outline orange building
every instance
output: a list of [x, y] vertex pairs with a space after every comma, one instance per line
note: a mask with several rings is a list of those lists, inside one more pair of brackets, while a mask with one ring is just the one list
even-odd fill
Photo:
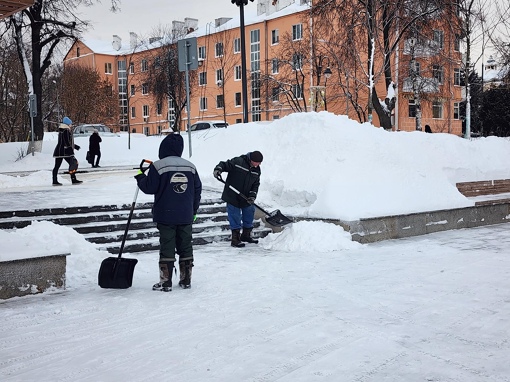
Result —
[[[250, 6], [245, 7], [245, 23], [249, 121], [271, 121], [297, 111], [319, 111], [325, 109], [336, 114], [348, 114], [351, 118], [362, 121], [359, 111], [349, 106], [356, 88], [347, 82], [347, 89], [339, 87], [341, 74], [335, 67], [335, 63], [314, 54], [311, 45], [311, 24], [308, 2], [301, 0], [258, 0], [256, 16], [249, 14]], [[116, 36], [108, 44], [83, 40], [75, 42], [64, 58], [64, 65], [79, 64], [95, 69], [112, 83], [115, 93], [119, 95], [119, 119], [110, 125], [114, 128], [152, 135], [159, 134], [173, 125], [179, 111], [172, 101], [157, 102], [146, 83], [146, 73], [161, 60], [165, 38], [151, 38], [143, 42], [132, 32], [128, 45]], [[198, 20], [189, 18], [172, 24], [172, 44], [178, 39], [196, 37], [199, 68], [191, 75], [190, 124], [200, 120], [224, 120], [231, 124], [243, 121], [241, 49], [239, 17], [217, 19], [203, 27], [198, 27]], [[421, 88], [422, 126], [430, 125], [433, 131], [461, 135], [460, 103], [463, 97], [460, 79], [461, 56], [458, 43], [453, 34], [438, 27], [425, 43], [439, 49], [449, 59], [430, 65], [430, 56], [410, 49], [408, 40], [403, 41], [394, 55], [396, 79], [395, 93], [396, 101], [392, 117], [393, 130], [413, 131], [416, 127], [416, 81], [410, 80], [409, 65], [412, 60], [414, 67], [433, 68], [419, 74], [430, 86]], [[285, 76], [283, 62], [291, 66], [290, 73], [301, 73], [300, 79], [293, 82], [282, 80]], [[309, 51], [302, 55], [288, 50], [283, 40]], [[379, 94], [385, 95], [391, 91], [385, 88], [384, 78], [374, 84]], [[186, 129], [188, 117], [185, 107], [180, 115], [179, 129]], [[367, 104], [368, 95], [360, 92], [360, 104]], [[325, 78], [324, 73], [326, 65], [332, 75]], [[375, 111], [373, 125], [379, 124]], [[237, 7], [233, 7], [233, 12], [239, 12]], [[106, 122], [102, 121], [80, 121], [84, 122]]]

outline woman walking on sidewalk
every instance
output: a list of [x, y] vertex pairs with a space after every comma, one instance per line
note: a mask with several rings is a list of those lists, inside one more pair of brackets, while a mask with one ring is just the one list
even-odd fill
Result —
[[72, 184], [80, 184], [82, 181], [77, 180], [75, 174], [78, 168], [78, 162], [74, 154], [74, 149], [79, 150], [80, 146], [74, 144], [72, 131], [71, 130], [72, 120], [68, 117], [63, 117], [63, 123], [59, 124], [58, 135], [58, 142], [53, 154], [55, 161], [55, 165], [52, 172], [53, 178], [53, 186], [61, 186], [57, 179], [58, 171], [64, 159], [69, 165], [69, 173], [71, 177]]

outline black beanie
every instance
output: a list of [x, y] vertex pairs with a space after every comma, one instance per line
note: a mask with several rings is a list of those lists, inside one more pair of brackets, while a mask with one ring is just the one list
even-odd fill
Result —
[[252, 151], [250, 155], [250, 160], [254, 162], [258, 162], [259, 163], [263, 161], [263, 156], [261, 152], [259, 151]]

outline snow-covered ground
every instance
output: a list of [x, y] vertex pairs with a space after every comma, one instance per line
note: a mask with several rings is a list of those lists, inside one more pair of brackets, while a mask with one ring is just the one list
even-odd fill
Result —
[[[70, 228], [36, 221], [31, 226], [14, 232], [0, 230], [1, 260], [33, 250], [67, 252], [67, 290], [0, 301], [0, 381], [152, 381], [157, 380], [214, 381], [510, 381], [509, 264], [510, 225], [455, 231], [366, 245], [356, 243], [339, 227], [324, 223], [299, 222], [244, 249], [235, 249], [224, 243], [196, 247], [192, 290], [175, 290], [169, 293], [151, 291], [151, 286], [158, 278], [158, 253], [125, 256], [138, 258], [132, 289], [106, 291], [97, 286], [97, 275], [102, 259], [109, 257]], [[459, 181], [510, 178], [510, 141], [499, 138], [484, 138], [471, 141], [445, 134], [391, 133], [326, 113], [304, 113], [266, 124], [239, 125], [192, 134], [192, 160], [197, 166], [205, 187], [204, 196], [217, 195], [222, 186], [211, 175], [216, 162], [257, 149], [264, 154], [259, 203], [287, 214], [352, 220], [363, 217], [416, 212], [473, 205], [473, 201], [458, 194], [454, 184]], [[78, 175], [85, 183], [73, 187], [66, 175], [59, 176], [64, 187], [51, 187], [52, 154], [56, 135], [47, 133], [42, 152], [15, 162], [20, 144], [0, 144], [0, 161], [0, 178], [0, 210], [131, 203], [136, 186], [133, 169], [143, 158], [156, 159], [161, 137], [131, 136], [131, 150], [127, 150], [128, 136], [103, 138], [101, 169], [92, 169], [84, 162], [88, 138], [78, 138], [80, 168], [91, 172]], [[151, 201], [151, 197], [140, 193], [138, 201]], [[188, 159], [188, 136], [184, 156]]]

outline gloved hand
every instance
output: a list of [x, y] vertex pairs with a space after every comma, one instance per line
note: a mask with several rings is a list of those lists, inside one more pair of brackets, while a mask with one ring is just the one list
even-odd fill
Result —
[[213, 172], [213, 175], [214, 177], [219, 179], [221, 175], [222, 171], [220, 168], [215, 168]]
[[75, 144], [74, 146], [76, 150], [80, 150], [81, 147], [80, 146]]
[[193, 217], [193, 222], [195, 222], [197, 218], [197, 217], [196, 213]]
[[140, 170], [138, 170], [137, 174], [134, 176], [136, 180], [137, 178], [144, 174], [143, 173], [141, 170]]
[[253, 197], [249, 197], [248, 196], [247, 201], [250, 205], [254, 204], [255, 200], [255, 198]]

